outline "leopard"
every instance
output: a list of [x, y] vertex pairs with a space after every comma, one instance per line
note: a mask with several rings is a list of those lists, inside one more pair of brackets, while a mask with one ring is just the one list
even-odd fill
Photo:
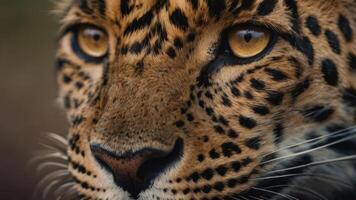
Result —
[[[50, 173], [40, 182], [44, 188], [44, 199], [107, 200], [326, 200], [356, 200], [356, 2], [352, 0], [57, 0], [56, 13], [59, 19], [59, 32], [55, 65], [58, 88], [58, 101], [67, 116], [70, 126], [66, 137], [50, 134], [52, 144], [50, 153], [44, 157], [60, 161], [42, 161], [42, 168], [52, 165], [61, 166], [61, 170]], [[53, 193], [55, 197], [50, 198], [48, 193]]]

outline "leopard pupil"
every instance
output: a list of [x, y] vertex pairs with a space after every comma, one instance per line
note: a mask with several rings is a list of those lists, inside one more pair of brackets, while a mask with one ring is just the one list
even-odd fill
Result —
[[244, 41], [245, 39], [246, 43], [248, 43], [252, 40], [252, 36], [253, 37], [251, 33], [246, 33], [244, 36]]

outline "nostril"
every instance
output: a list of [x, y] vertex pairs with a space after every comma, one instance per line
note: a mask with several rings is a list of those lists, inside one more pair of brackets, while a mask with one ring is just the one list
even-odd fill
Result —
[[153, 158], [147, 160], [138, 168], [138, 172], [137, 173], [138, 177], [146, 181], [147, 182], [149, 182], [153, 180], [158, 176], [161, 174], [168, 168], [176, 162], [182, 157], [183, 149], [183, 143], [182, 139], [177, 139], [177, 140], [173, 149], [164, 156], [160, 157], [151, 157]]
[[98, 163], [112, 173], [116, 184], [124, 190], [130, 193], [133, 198], [137, 198], [140, 192], [148, 188], [155, 178], [162, 174], [169, 167], [180, 159], [183, 152], [183, 143], [182, 139], [177, 139], [176, 143], [171, 151], [164, 151], [151, 148], [147, 148], [134, 152], [129, 152], [122, 154], [117, 154], [98, 145], [91, 145], [91, 150]]

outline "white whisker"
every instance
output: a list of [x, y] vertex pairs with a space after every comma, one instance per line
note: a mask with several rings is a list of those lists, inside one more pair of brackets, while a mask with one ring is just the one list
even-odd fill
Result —
[[289, 195], [283, 194], [269, 190], [255, 187], [252, 187], [252, 189], [259, 191], [265, 192], [276, 195], [283, 197], [290, 200], [298, 200], [298, 199]]
[[48, 167], [54, 167], [63, 169], [67, 169], [68, 167], [68, 165], [56, 162], [53, 162], [49, 161], [47, 162], [43, 162], [42, 164], [38, 165], [37, 169], [36, 170], [37, 172], [41, 172], [43, 170]]
[[281, 172], [297, 169], [299, 169], [309, 167], [317, 166], [325, 164], [330, 164], [338, 162], [353, 160], [355, 160], [356, 159], [356, 155], [351, 155], [353, 156], [348, 156], [332, 159], [327, 160], [323, 161], [320, 161], [307, 164], [297, 166], [283, 169], [276, 170], [267, 172], [267, 174], [271, 174]]
[[67, 156], [59, 152], [53, 152], [55, 153], [50, 153], [42, 155], [35, 156], [35, 157], [30, 160], [29, 164], [32, 165], [45, 160], [55, 159], [64, 160], [62, 161], [67, 162], [68, 158]]
[[315, 144], [317, 144], [323, 140], [321, 139], [329, 138], [327, 137], [332, 137], [337, 135], [340, 134], [340, 136], [347, 135], [348, 135], [351, 133], [347, 131], [350, 131], [356, 128], [356, 126], [352, 126], [345, 129], [334, 132], [327, 135], [322, 135], [322, 136], [311, 139], [295, 144], [278, 149], [262, 156], [262, 158], [266, 157], [268, 156], [282, 151], [285, 150], [293, 148], [304, 145], [309, 143], [316, 142]]
[[301, 173], [297, 174], [288, 174], [284, 175], [272, 176], [258, 178], [250, 179], [253, 180], [258, 181], [265, 180], [278, 179], [291, 177], [304, 176], [315, 177], [313, 178], [324, 179], [330, 181], [331, 181], [340, 185], [346, 186], [347, 187], [352, 188], [354, 187], [350, 184], [346, 182], [341, 179], [337, 178], [333, 176], [329, 176], [322, 174], [314, 174]]
[[356, 138], [356, 135], [354, 135], [344, 138], [338, 140], [315, 148], [310, 149], [300, 152], [291, 154], [284, 156], [279, 157], [274, 159], [269, 160], [261, 163], [261, 165], [263, 165], [274, 162], [281, 160], [283, 160], [294, 157], [302, 155], [309, 153], [310, 153], [326, 148], [334, 145], [337, 144], [350, 140], [354, 138]]
[[[319, 199], [324, 200], [329, 200], [326, 197], [308, 188], [302, 187], [303, 186], [287, 185], [274, 185], [276, 186], [265, 187], [268, 189], [273, 188], [288, 187], [293, 186], [293, 188], [299, 189], [305, 192], [307, 192], [315, 196]], [[293, 191], [299, 193], [301, 192], [299, 191]]]

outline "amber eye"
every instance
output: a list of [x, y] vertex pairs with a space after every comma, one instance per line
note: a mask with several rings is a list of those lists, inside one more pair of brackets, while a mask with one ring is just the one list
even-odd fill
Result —
[[100, 58], [104, 56], [108, 53], [109, 46], [108, 35], [103, 31], [97, 28], [93, 27], [80, 27], [77, 33], [77, 43], [81, 51], [87, 56], [95, 58]]
[[234, 55], [240, 58], [250, 58], [258, 55], [264, 51], [269, 45], [271, 41], [271, 34], [267, 29], [256, 27], [251, 27], [247, 28], [236, 28], [231, 31], [228, 36], [228, 39], [231, 50]]

